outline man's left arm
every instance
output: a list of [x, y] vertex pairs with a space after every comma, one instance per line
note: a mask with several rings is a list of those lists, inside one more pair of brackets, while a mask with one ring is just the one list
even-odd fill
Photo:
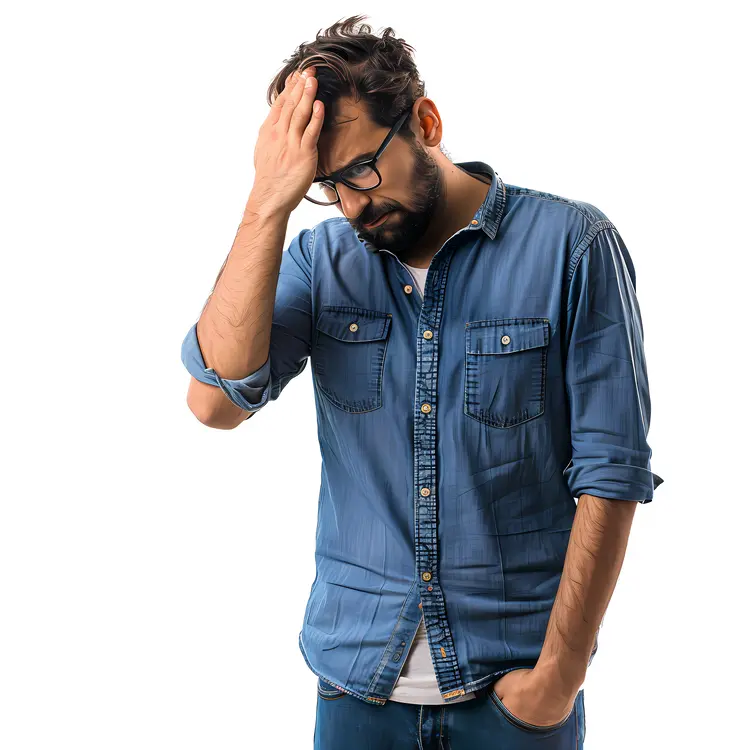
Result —
[[663, 479], [650, 470], [651, 450], [647, 442], [651, 409], [640, 311], [635, 292], [635, 271], [627, 249], [615, 227], [607, 220], [595, 225], [572, 254], [566, 297], [567, 306], [561, 327], [562, 345], [566, 354], [565, 380], [570, 412], [571, 460], [563, 472], [573, 496], [579, 498], [560, 582], [550, 616], [541, 653], [533, 670], [512, 671], [495, 683], [495, 689], [509, 710], [528, 722], [541, 726], [554, 724], [569, 714], [584, 678], [596, 641], [597, 633], [621, 570], [636, 504], [650, 502]]
[[611, 500], [584, 493], [579, 499], [570, 536], [561, 580], [549, 620], [543, 647], [534, 671], [538, 673], [544, 703], [549, 714], [540, 723], [552, 723], [572, 710], [575, 698], [583, 682], [599, 628], [612, 595], [622, 566], [634, 514], [637, 503], [620, 500]]

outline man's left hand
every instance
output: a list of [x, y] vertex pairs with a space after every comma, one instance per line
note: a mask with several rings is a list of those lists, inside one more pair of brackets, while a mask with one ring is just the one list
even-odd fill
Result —
[[501, 677], [492, 688], [508, 710], [516, 717], [526, 722], [539, 727], [552, 726], [564, 720], [572, 711], [577, 693], [562, 687], [543, 673], [534, 669], [515, 669]]

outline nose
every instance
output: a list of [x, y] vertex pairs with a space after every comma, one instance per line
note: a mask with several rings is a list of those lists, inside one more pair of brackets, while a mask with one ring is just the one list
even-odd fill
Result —
[[342, 212], [348, 220], [353, 221], [362, 214], [370, 200], [366, 195], [365, 191], [360, 191], [352, 189], [341, 183], [336, 184], [337, 189], [340, 200]]

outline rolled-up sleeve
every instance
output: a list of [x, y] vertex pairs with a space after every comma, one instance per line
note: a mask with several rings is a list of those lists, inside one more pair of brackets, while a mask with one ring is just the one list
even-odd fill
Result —
[[650, 502], [656, 489], [664, 480], [650, 469], [651, 450], [647, 442], [651, 411], [642, 322], [635, 287], [635, 271], [627, 249], [617, 230], [608, 223], [606, 227], [595, 232], [587, 246], [577, 249], [572, 258], [573, 268], [567, 296], [565, 339], [566, 362], [565, 367], [566, 390], [570, 408], [571, 460], [563, 472], [573, 497], [586, 493], [604, 498]]
[[181, 358], [184, 366], [192, 376], [201, 382], [220, 388], [231, 402], [250, 413], [248, 417], [278, 397], [288, 382], [303, 371], [310, 355], [312, 314], [311, 309], [312, 258], [311, 251], [315, 230], [305, 229], [296, 236], [282, 254], [275, 298], [269, 354], [265, 362], [260, 368], [241, 379], [230, 379], [219, 377], [213, 368], [206, 367], [197, 336], [197, 320], [190, 328], [182, 343]]

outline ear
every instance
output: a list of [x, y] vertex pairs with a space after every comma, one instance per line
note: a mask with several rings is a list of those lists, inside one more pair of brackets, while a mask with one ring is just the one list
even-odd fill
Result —
[[421, 118], [420, 123], [420, 128], [422, 132], [423, 138], [427, 145], [433, 146], [438, 145], [442, 138], [442, 122], [439, 114], [433, 106], [429, 112], [424, 114]]
[[436, 105], [432, 100], [426, 97], [422, 97], [415, 102], [415, 109], [417, 116], [418, 130], [417, 132], [421, 131], [423, 139], [430, 145], [435, 146], [439, 144], [442, 137], [442, 121]]

